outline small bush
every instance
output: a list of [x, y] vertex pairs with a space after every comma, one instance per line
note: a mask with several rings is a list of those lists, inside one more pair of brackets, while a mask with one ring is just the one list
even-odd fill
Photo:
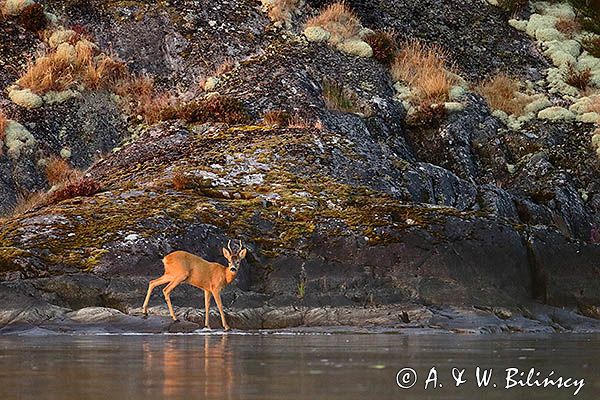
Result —
[[252, 119], [242, 102], [229, 96], [221, 95], [215, 95], [206, 99], [196, 100], [188, 103], [178, 108], [177, 112], [177, 116], [191, 123], [220, 122], [230, 124], [245, 124], [250, 123]]
[[12, 211], [12, 215], [17, 215], [22, 214], [35, 208], [45, 205], [47, 200], [47, 192], [35, 192], [31, 193], [22, 194], [17, 196], [17, 201]]
[[356, 36], [360, 29], [360, 19], [344, 2], [336, 2], [326, 7], [316, 16], [309, 19], [306, 24], [307, 27], [321, 27], [340, 39], [341, 40], [350, 38]]
[[492, 109], [501, 110], [510, 115], [513, 114], [518, 116], [523, 114], [525, 106], [530, 102], [528, 96], [518, 96], [519, 88], [519, 82], [505, 74], [500, 73], [476, 86], [476, 91], [484, 97]]
[[600, 58], [600, 37], [594, 37], [592, 38], [587, 38], [583, 40], [581, 44], [582, 44], [583, 49], [585, 50], [591, 55], [595, 57]]
[[288, 112], [280, 110], [273, 110], [264, 113], [262, 117], [263, 118], [263, 122], [266, 126], [275, 127], [287, 127], [290, 122], [291, 116]]
[[357, 96], [355, 93], [336, 82], [326, 78], [323, 82], [323, 95], [327, 109], [345, 112], [356, 112], [360, 111]]
[[35, 3], [27, 6], [22, 10], [18, 17], [18, 21], [21, 26], [30, 31], [35, 32], [39, 31], [43, 29], [47, 26], [48, 22], [44, 13], [43, 6], [39, 4]]
[[396, 32], [392, 30], [378, 30], [371, 34], [367, 35], [364, 39], [370, 45], [373, 50], [373, 57], [384, 64], [389, 65], [393, 62], [397, 49]]
[[167, 93], [159, 93], [156, 91], [153, 79], [147, 76], [142, 76], [134, 78], [125, 79], [114, 87], [115, 92], [122, 98], [121, 104], [127, 114], [141, 118], [148, 124], [152, 124], [161, 121], [176, 118], [176, 110], [177, 101], [174, 97]]
[[58, 157], [53, 157], [48, 160], [45, 169], [46, 176], [51, 186], [65, 184], [72, 181], [75, 181], [81, 177], [81, 172], [70, 165], [67, 161], [62, 158]]
[[575, 67], [570, 63], [566, 72], [565, 78], [565, 82], [571, 86], [575, 87], [581, 90], [585, 90], [588, 86], [590, 82], [592, 74], [590, 68], [586, 68], [580, 71], [575, 69]]
[[566, 35], [567, 37], [572, 38], [573, 36], [581, 31], [581, 23], [577, 20], [570, 19], [564, 18], [559, 18], [555, 24], [556, 29]]
[[190, 182], [189, 178], [184, 174], [180, 171], [176, 171], [172, 179], [173, 188], [179, 191], [184, 190], [189, 186]]
[[441, 47], [434, 45], [428, 46], [417, 40], [413, 40], [403, 44], [395, 58], [391, 67], [391, 72], [392, 76], [395, 81], [402, 81], [409, 85], [416, 93], [416, 102], [424, 104], [430, 104], [448, 101], [448, 94], [453, 82], [448, 72], [447, 56]]
[[92, 196], [100, 190], [100, 185], [95, 180], [87, 178], [82, 178], [69, 182], [55, 191], [48, 195], [47, 204], [53, 204], [76, 197], [87, 197]]
[[283, 22], [289, 25], [291, 21], [293, 13], [298, 6], [299, 0], [274, 0], [274, 2], [269, 6], [268, 13], [269, 18], [274, 22]]
[[443, 104], [432, 104], [425, 102], [416, 107], [416, 111], [411, 114], [407, 119], [407, 123], [411, 125], [418, 125], [431, 126], [438, 122], [443, 120], [447, 117], [447, 113], [446, 109]]
[[[6, 127], [8, 123], [8, 118], [5, 113], [1, 108], [0, 110], [0, 140], [4, 139]], [[1, 146], [2, 148], [1, 143], [0, 146], [0, 152], [2, 151]]]

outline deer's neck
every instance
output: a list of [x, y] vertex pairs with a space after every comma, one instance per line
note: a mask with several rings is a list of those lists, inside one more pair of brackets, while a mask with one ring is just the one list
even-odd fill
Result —
[[234, 280], [237, 273], [232, 273], [229, 268], [226, 267], [225, 274], [225, 280], [227, 285], [228, 285]]

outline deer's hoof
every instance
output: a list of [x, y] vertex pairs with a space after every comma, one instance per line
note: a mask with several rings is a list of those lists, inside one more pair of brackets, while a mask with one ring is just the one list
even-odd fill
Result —
[[147, 319], [148, 317], [148, 313], [143, 313], [142, 317], [143, 319]]
[[181, 322], [180, 321], [180, 320], [176, 318], [173, 318], [173, 323]]
[[224, 328], [225, 333], [226, 332], [231, 330], [232, 329], [228, 326], [227, 326], [225, 327]]

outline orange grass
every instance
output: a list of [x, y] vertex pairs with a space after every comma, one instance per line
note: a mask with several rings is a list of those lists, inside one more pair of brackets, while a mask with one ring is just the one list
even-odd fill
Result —
[[412, 40], [401, 45], [400, 49], [393, 62], [391, 68], [391, 72], [392, 76], [395, 81], [402, 81], [409, 85], [414, 91], [416, 96], [415, 101], [422, 104], [429, 104], [447, 101], [449, 91], [454, 81], [448, 73], [448, 67], [447, 56], [444, 50], [440, 47], [436, 45], [432, 45], [428, 46], [417, 40]]
[[336, 2], [322, 9], [320, 13], [307, 21], [306, 26], [311, 27], [322, 27], [333, 35], [338, 36], [344, 39], [350, 38], [357, 35], [360, 29], [360, 18], [352, 11], [350, 7], [343, 2]]
[[493, 77], [481, 83], [474, 89], [484, 97], [492, 109], [502, 110], [510, 115], [513, 114], [518, 116], [523, 114], [525, 106], [532, 100], [527, 96], [519, 93], [519, 82], [515, 79], [503, 73], [499, 73]]

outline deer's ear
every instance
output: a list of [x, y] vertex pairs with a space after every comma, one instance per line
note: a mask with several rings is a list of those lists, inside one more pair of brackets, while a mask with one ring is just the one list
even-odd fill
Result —
[[222, 250], [223, 254], [226, 259], [231, 260], [232, 254], [231, 256], [231, 252], [228, 249], [224, 248], [222, 248]]
[[245, 257], [247, 253], [247, 248], [246, 250], [245, 248], [241, 250], [238, 255], [240, 259], [246, 258]]

